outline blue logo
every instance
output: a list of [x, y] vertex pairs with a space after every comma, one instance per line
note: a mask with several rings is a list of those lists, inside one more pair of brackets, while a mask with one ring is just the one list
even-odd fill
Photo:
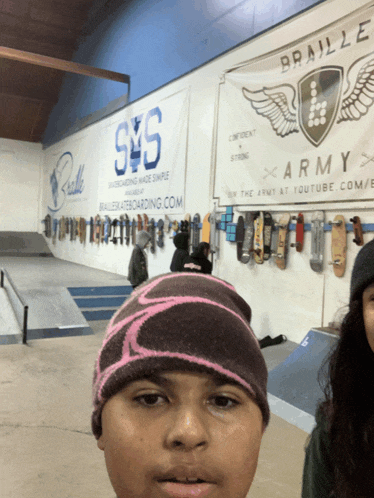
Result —
[[48, 207], [51, 212], [58, 212], [63, 206], [67, 196], [71, 196], [79, 194], [83, 192], [85, 186], [83, 177], [84, 169], [84, 165], [80, 165], [77, 175], [70, 181], [73, 169], [73, 157], [69, 151], [61, 155], [50, 177], [51, 193], [52, 201]]
[[52, 205], [48, 206], [49, 210], [53, 212], [60, 210], [64, 203], [66, 196], [66, 189], [73, 167], [73, 157], [70, 152], [66, 152], [60, 156], [54, 169], [50, 176], [50, 180], [52, 199]]
[[[146, 115], [142, 114], [123, 122], [118, 125], [115, 135], [115, 144], [116, 152], [124, 152], [124, 159], [122, 164], [118, 164], [117, 159], [115, 162], [115, 171], [118, 177], [126, 173], [128, 166], [131, 168], [132, 173], [137, 173], [140, 166], [144, 166], [145, 170], [150, 170], [156, 168], [161, 158], [161, 137], [159, 133], [149, 133], [149, 124], [162, 123], [162, 113], [159, 107], [149, 110]], [[153, 153], [153, 157], [150, 157], [149, 148], [151, 143], [153, 151], [156, 143], [156, 154]]]

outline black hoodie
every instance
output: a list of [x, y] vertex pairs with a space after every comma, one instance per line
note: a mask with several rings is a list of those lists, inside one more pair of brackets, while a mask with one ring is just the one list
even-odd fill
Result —
[[185, 260], [184, 265], [183, 271], [190, 272], [195, 272], [208, 274], [212, 274], [212, 264], [204, 254], [204, 247], [201, 247], [201, 243], [196, 250]]
[[183, 271], [184, 263], [187, 257], [189, 256], [188, 251], [189, 234], [186, 232], [180, 232], [175, 235], [174, 239], [174, 244], [177, 248], [174, 253], [170, 267], [170, 271]]

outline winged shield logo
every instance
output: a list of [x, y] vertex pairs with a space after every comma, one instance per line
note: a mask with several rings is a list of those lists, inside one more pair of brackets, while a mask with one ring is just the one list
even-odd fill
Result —
[[340, 101], [343, 75], [343, 67], [334, 66], [327, 66], [319, 69], [308, 74], [298, 82], [299, 110], [299, 117], [300, 127], [307, 139], [316, 147], [322, 142], [327, 135], [335, 119]]
[[[338, 124], [345, 121], [357, 121], [366, 114], [374, 102], [374, 64], [373, 51], [356, 60], [348, 69], [346, 79], [344, 80], [344, 68], [340, 66], [325, 66], [308, 73], [297, 83], [297, 91], [292, 84], [284, 84], [272, 87], [264, 87], [260, 90], [252, 91], [247, 88], [242, 88], [243, 95], [251, 104], [256, 113], [268, 119], [277, 136], [284, 138], [292, 133], [297, 133], [300, 129], [308, 140], [317, 148], [327, 136], [334, 123]], [[341, 98], [344, 83], [344, 99]]]

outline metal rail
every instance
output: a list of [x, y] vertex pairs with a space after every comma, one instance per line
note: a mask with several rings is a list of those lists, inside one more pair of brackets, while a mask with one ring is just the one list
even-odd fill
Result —
[[[5, 276], [10, 285], [13, 291], [20, 302], [23, 308], [22, 334], [22, 343], [27, 345], [27, 333], [28, 311], [28, 307], [18, 292], [14, 283], [6, 270], [2, 268], [0, 271], [0, 287], [4, 289], [4, 278]], [[17, 318], [17, 313], [15, 313], [15, 314]]]

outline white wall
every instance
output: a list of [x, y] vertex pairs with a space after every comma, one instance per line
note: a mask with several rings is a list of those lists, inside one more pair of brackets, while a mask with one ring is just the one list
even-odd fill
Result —
[[36, 144], [5, 139], [0, 139], [0, 231], [36, 231], [39, 229], [41, 185], [42, 173], [43, 153], [41, 144]]
[[[301, 254], [290, 248], [287, 269], [280, 271], [272, 260], [259, 267], [252, 262], [245, 266], [236, 260], [236, 245], [225, 241], [225, 233], [220, 232], [221, 248], [219, 258], [215, 263], [214, 274], [233, 283], [253, 309], [253, 329], [258, 336], [285, 334], [291, 340], [299, 343], [311, 327], [327, 326], [334, 318], [337, 310], [348, 302], [350, 272], [358, 247], [352, 242], [353, 234], [348, 234], [347, 270], [343, 278], [336, 278], [329, 264], [331, 239], [330, 232], [326, 232], [325, 249], [325, 267], [323, 273], [318, 274], [309, 269], [310, 233], [306, 233], [304, 250]], [[149, 109], [169, 96], [185, 89], [190, 88], [190, 104], [185, 185], [185, 199], [184, 212], [170, 218], [181, 220], [185, 212], [193, 216], [197, 211], [202, 217], [214, 207], [212, 155], [217, 90], [221, 74], [230, 67], [277, 48], [278, 39], [285, 45], [304, 35], [307, 30], [313, 31], [363, 5], [366, 1], [331, 0], [280, 27], [264, 36], [238, 48], [205, 66], [145, 97], [127, 108], [128, 113], [136, 106]], [[56, 257], [125, 275], [133, 246], [98, 245], [87, 243], [83, 246], [77, 241], [64, 240], [50, 246]], [[48, 149], [44, 154], [43, 217], [47, 212], [50, 171], [60, 153], [74, 146], [73, 141], [85, 136], [91, 137], [91, 141], [103, 143], [107, 140], [113, 141], [113, 137], [105, 134], [111, 121], [105, 120]], [[91, 177], [91, 194], [79, 203], [70, 203], [55, 215], [94, 217], [99, 208], [95, 189], [100, 188]], [[368, 201], [353, 211], [347, 205], [335, 206], [324, 206], [327, 222], [338, 213], [343, 214], [347, 222], [354, 215], [360, 215], [363, 223], [374, 223], [372, 203]], [[166, 234], [164, 249], [157, 248], [155, 255], [149, 254], [149, 272], [151, 277], [168, 271], [174, 248], [172, 241]], [[98, 157], [96, 167], [104, 169], [112, 168], [112, 158]], [[239, 213], [249, 209], [240, 205], [235, 211], [235, 222]], [[166, 213], [149, 211], [148, 216], [158, 218]], [[307, 206], [305, 221], [309, 223], [311, 206]], [[105, 213], [114, 218], [124, 211]], [[297, 215], [300, 209], [294, 207], [286, 209]], [[365, 234], [365, 242], [369, 241], [374, 235]], [[280, 211], [273, 211], [274, 218], [279, 219]], [[90, 161], [92, 168], [96, 158], [91, 156]], [[294, 231], [290, 238], [292, 242], [295, 236]], [[220, 211], [225, 213], [225, 208], [221, 206]], [[44, 228], [39, 224], [40, 231]]]

